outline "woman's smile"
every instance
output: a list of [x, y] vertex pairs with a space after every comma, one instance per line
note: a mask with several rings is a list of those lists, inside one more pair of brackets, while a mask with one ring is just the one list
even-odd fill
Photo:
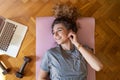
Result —
[[61, 37], [56, 37], [55, 40], [57, 41], [61, 40]]

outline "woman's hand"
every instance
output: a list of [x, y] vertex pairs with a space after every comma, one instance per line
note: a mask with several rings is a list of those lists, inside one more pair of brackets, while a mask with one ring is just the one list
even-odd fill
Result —
[[69, 32], [68, 36], [72, 43], [77, 47], [79, 47], [77, 46], [81, 44], [78, 43], [78, 39], [76, 33], [75, 34], [72, 30], [71, 32]]

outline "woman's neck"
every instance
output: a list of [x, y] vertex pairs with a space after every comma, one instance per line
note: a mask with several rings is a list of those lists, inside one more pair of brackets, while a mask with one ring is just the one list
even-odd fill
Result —
[[61, 44], [61, 47], [65, 50], [71, 50], [73, 48], [73, 44], [69, 41], [63, 44]]

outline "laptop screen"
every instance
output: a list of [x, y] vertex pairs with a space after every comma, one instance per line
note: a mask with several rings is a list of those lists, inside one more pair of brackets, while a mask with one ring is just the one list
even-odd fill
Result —
[[2, 29], [4, 24], [4, 19], [0, 17], [0, 33]]

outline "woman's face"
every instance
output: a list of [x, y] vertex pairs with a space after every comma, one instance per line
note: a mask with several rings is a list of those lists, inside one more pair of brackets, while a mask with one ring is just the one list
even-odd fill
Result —
[[68, 35], [69, 31], [66, 29], [62, 23], [58, 23], [60, 24], [55, 24], [53, 28], [53, 36], [55, 40], [58, 44], [63, 44], [69, 40]]

